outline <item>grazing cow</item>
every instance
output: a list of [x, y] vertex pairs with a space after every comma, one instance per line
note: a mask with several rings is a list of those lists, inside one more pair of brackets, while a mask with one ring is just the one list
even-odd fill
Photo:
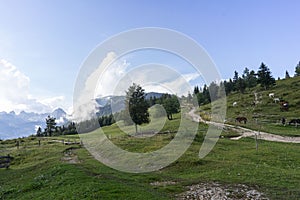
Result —
[[237, 106], [237, 102], [233, 102], [232, 106], [234, 107]]
[[286, 121], [285, 117], [282, 117], [281, 119], [281, 123], [285, 126], [286, 125]]
[[275, 98], [273, 99], [274, 103], [276, 103], [280, 102], [280, 99], [279, 98]]
[[247, 118], [245, 117], [237, 117], [235, 120], [235, 122], [240, 122], [238, 123], [244, 122], [245, 125], [247, 122]]
[[275, 94], [274, 93], [270, 93], [269, 96], [269, 98], [274, 98]]
[[283, 111], [288, 111], [289, 107], [289, 103], [285, 101], [281, 101], [280, 104], [280, 110]]
[[297, 126], [297, 124], [300, 124], [300, 119], [292, 119], [291, 121], [290, 119], [289, 125], [293, 124]]

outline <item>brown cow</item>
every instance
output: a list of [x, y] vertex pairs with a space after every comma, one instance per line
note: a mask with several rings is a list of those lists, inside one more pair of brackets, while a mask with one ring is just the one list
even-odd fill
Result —
[[235, 122], [237, 122], [241, 123], [243, 121], [245, 125], [247, 122], [247, 118], [245, 117], [237, 117], [235, 120]]

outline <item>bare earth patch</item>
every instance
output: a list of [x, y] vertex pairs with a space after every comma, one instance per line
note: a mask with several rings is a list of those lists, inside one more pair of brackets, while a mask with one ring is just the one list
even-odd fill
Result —
[[176, 196], [176, 199], [184, 199], [201, 200], [205, 200], [209, 199], [214, 200], [268, 200], [268, 198], [262, 193], [253, 188], [250, 187], [242, 184], [234, 185], [224, 185], [217, 183], [198, 183], [200, 184], [189, 186], [187, 187], [188, 191], [185, 192]]
[[161, 182], [158, 181], [150, 183], [150, 185], [155, 186], [165, 186], [170, 185], [174, 185], [177, 183], [174, 181], [163, 181]]
[[71, 164], [75, 164], [80, 162], [78, 158], [78, 157], [74, 151], [74, 149], [70, 148], [68, 149], [64, 152], [64, 156], [61, 159], [62, 162], [70, 163]]

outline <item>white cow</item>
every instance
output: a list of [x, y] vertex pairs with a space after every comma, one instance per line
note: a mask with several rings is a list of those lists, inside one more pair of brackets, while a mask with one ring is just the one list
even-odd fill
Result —
[[274, 98], [275, 94], [274, 93], [270, 93], [269, 96], [269, 98]]
[[234, 107], [237, 106], [237, 102], [233, 102], [232, 106]]
[[281, 99], [277, 98], [272, 99], [274, 100], [274, 103], [277, 103], [281, 101], [279, 100]]

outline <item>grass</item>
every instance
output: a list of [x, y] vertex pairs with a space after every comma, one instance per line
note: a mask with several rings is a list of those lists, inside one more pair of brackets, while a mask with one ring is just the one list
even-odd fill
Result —
[[[15, 140], [0, 141], [0, 154], [10, 154], [15, 158], [9, 170], [0, 169], [0, 199], [172, 199], [178, 194], [186, 190], [186, 186], [202, 182], [219, 182], [223, 184], [247, 184], [263, 192], [272, 199], [298, 199], [300, 195], [300, 162], [299, 158], [300, 152], [299, 144], [291, 144], [263, 141], [259, 141], [258, 151], [256, 151], [254, 139], [246, 138], [237, 141], [233, 141], [227, 138], [236, 133], [228, 131], [221, 134], [226, 137], [220, 139], [215, 147], [205, 159], [198, 159], [199, 150], [208, 126], [201, 124], [198, 132], [191, 146], [178, 160], [167, 167], [154, 172], [134, 174], [117, 171], [106, 166], [94, 159], [86, 149], [76, 145], [67, 146], [52, 140], [75, 139], [79, 136], [67, 136], [52, 138], [44, 138], [40, 147], [36, 138], [24, 138], [18, 150], [15, 145]], [[111, 135], [111, 139], [117, 145], [132, 152], [146, 152], [155, 150], [169, 143], [174, 134], [158, 134], [150, 138], [142, 138], [131, 137], [120, 131], [119, 127], [115, 124], [104, 128], [105, 134]], [[61, 160], [70, 149], [76, 154], [80, 162], [73, 164]], [[166, 123], [163, 130], [176, 130], [180, 121], [180, 116], [176, 115], [175, 119]], [[149, 183], [171, 181], [176, 184], [163, 186], [153, 185]]]
[[[286, 136], [300, 136], [300, 126], [296, 127], [293, 125], [289, 125], [283, 126], [280, 121], [282, 117], [286, 118], [288, 123], [291, 119], [300, 118], [300, 100], [299, 91], [300, 81], [300, 77], [295, 77], [293, 78], [276, 81], [276, 85], [269, 90], [265, 90], [258, 86], [247, 91], [243, 94], [236, 92], [231, 94], [227, 96], [227, 116], [226, 114], [227, 123], [235, 124], [235, 118], [238, 116], [243, 116], [247, 117], [248, 121], [246, 125], [240, 123], [239, 125], [255, 130], [259, 130], [275, 134]], [[275, 93], [275, 98], [279, 98], [283, 100], [288, 101], [290, 106], [288, 111], [281, 111], [278, 103], [274, 103], [272, 98], [269, 98], [269, 93]], [[200, 113], [204, 119], [209, 120], [210, 118], [210, 105], [205, 105], [200, 107], [201, 112]], [[251, 105], [254, 100], [254, 92], [258, 93], [260, 103], [255, 106]], [[237, 106], [233, 106], [233, 102], [237, 102]]]
[[[299, 144], [279, 143], [259, 140], [257, 151], [254, 139], [246, 138], [237, 141], [229, 140], [238, 134], [229, 130], [224, 130], [214, 149], [203, 160], [197, 157], [208, 126], [200, 123], [198, 131], [191, 146], [179, 159], [170, 165], [158, 171], [138, 174], [126, 173], [111, 169], [98, 161], [84, 148], [78, 145], [63, 145], [60, 140], [79, 140], [80, 136], [74, 135], [46, 138], [42, 138], [40, 147], [37, 138], [30, 137], [19, 140], [20, 144], [19, 150], [16, 145], [17, 139], [0, 141], [0, 155], [10, 154], [14, 158], [9, 169], [0, 169], [0, 199], [174, 199], [176, 195], [185, 191], [187, 186], [203, 182], [218, 182], [225, 185], [246, 184], [264, 193], [271, 199], [300, 199], [300, 151]], [[235, 93], [227, 97], [227, 121], [234, 124], [234, 117], [239, 116], [245, 116], [250, 120], [246, 125], [240, 124], [249, 128], [286, 136], [300, 136], [300, 129], [293, 126], [283, 126], [278, 122], [281, 117], [289, 119], [300, 117], [300, 99], [297, 92], [300, 85], [300, 77], [291, 79], [278, 81], [276, 86], [269, 91], [265, 91], [257, 87], [243, 94]], [[150, 125], [143, 125], [139, 127], [139, 133], [160, 132], [166, 133], [143, 138], [135, 137], [135, 126], [126, 126], [122, 123], [114, 124], [102, 129], [105, 134], [116, 145], [123, 149], [133, 152], [152, 152], [170, 143], [179, 127], [181, 115], [177, 113], [172, 121], [161, 118], [156, 119], [152, 118]], [[279, 106], [273, 103], [267, 95], [275, 92], [275, 96], [290, 101], [290, 111], [284, 112], [280, 111]], [[254, 97], [254, 91], [262, 95], [261, 103], [254, 107], [250, 106]], [[66, 152], [72, 152], [80, 162], [70, 163], [65, 160]], [[210, 105], [201, 106], [201, 115], [208, 119], [210, 118]], [[176, 184], [159, 186], [150, 183], [170, 181]], [[238, 106], [232, 107], [234, 101], [238, 101]]]

